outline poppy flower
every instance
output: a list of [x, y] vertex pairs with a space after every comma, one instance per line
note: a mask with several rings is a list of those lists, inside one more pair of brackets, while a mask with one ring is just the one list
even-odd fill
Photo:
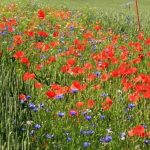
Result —
[[76, 103], [76, 107], [79, 108], [80, 108], [84, 106], [84, 102], [83, 102], [80, 101]]
[[43, 64], [39, 64], [36, 66], [36, 70], [41, 70], [43, 68]]
[[19, 96], [19, 100], [24, 101], [26, 101], [26, 95], [24, 94], [20, 94]]
[[44, 37], [48, 37], [48, 33], [44, 31], [38, 31], [38, 36]]
[[15, 35], [13, 38], [14, 43], [15, 45], [19, 45], [23, 43], [23, 40], [21, 35]]
[[131, 102], [137, 102], [140, 98], [139, 93], [135, 92], [135, 93], [129, 95], [129, 97], [128, 97]]
[[89, 108], [93, 108], [95, 105], [95, 100], [89, 99], [87, 102], [87, 107]]
[[71, 58], [67, 60], [67, 64], [71, 66], [72, 66], [76, 64], [76, 60], [73, 58]]
[[22, 57], [21, 59], [20, 57], [20, 62], [26, 64], [29, 68], [30, 63], [28, 58], [26, 57]]
[[109, 110], [111, 107], [113, 103], [113, 102], [108, 96], [105, 101], [100, 105], [102, 105], [102, 109], [105, 110]]
[[35, 78], [35, 74], [34, 73], [26, 72], [23, 76], [23, 80], [25, 81], [30, 80]]
[[36, 82], [34, 85], [35, 88], [40, 89], [44, 86], [39, 82]]
[[144, 126], [140, 125], [137, 125], [137, 126], [128, 131], [128, 136], [132, 137], [130, 136], [136, 136], [143, 137], [145, 134], [145, 130]]
[[50, 98], [54, 98], [56, 96], [55, 92], [49, 90], [49, 91], [46, 92], [47, 97]]
[[39, 10], [38, 13], [38, 18], [40, 19], [44, 19], [45, 17], [45, 12], [43, 10]]
[[59, 34], [60, 33], [56, 31], [53, 33], [53, 37], [57, 37]]
[[16, 59], [19, 59], [23, 57], [25, 56], [23, 55], [25, 55], [23, 51], [19, 51], [17, 52], [12, 56]]

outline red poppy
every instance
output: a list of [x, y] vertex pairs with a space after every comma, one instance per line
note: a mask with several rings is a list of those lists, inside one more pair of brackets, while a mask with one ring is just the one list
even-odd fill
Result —
[[19, 59], [23, 57], [25, 56], [23, 55], [25, 55], [23, 51], [19, 51], [17, 52], [12, 56], [16, 59]]
[[43, 10], [39, 10], [38, 13], [38, 18], [40, 19], [44, 19], [45, 17], [45, 12]]
[[133, 128], [129, 131], [128, 132], [128, 136], [135, 136], [144, 137], [145, 135], [145, 130], [144, 126], [140, 125], [137, 126]]
[[77, 108], [80, 108], [84, 106], [84, 102], [77, 102], [76, 105]]
[[21, 59], [20, 57], [20, 62], [25, 64], [29, 66], [30, 63], [28, 58], [26, 57], [22, 57]]
[[34, 85], [35, 88], [40, 89], [44, 86], [39, 82], [36, 82]]
[[85, 72], [87, 70], [91, 70], [93, 67], [91, 63], [86, 63], [85, 62], [84, 67]]
[[140, 98], [140, 97], [139, 93], [135, 92], [135, 93], [129, 95], [128, 97], [131, 102], [135, 102], [136, 103]]
[[34, 73], [26, 72], [23, 76], [23, 80], [25, 81], [30, 80], [35, 78], [35, 74]]
[[20, 94], [19, 96], [19, 100], [27, 101], [26, 100], [26, 95], [24, 94]]
[[15, 35], [13, 38], [14, 43], [15, 45], [19, 45], [23, 43], [22, 36], [20, 35]]
[[88, 81], [92, 81], [97, 78], [96, 74], [95, 74], [91, 73], [93, 74], [89, 74], [87, 78]]
[[113, 102], [108, 96], [105, 101], [100, 105], [102, 105], [102, 109], [105, 110], [109, 110], [111, 107], [113, 103]]
[[89, 108], [93, 108], [95, 104], [95, 100], [89, 99], [87, 102], [87, 107]]
[[44, 37], [48, 37], [48, 33], [44, 31], [38, 31], [38, 36]]
[[53, 33], [53, 37], [57, 37], [59, 34], [60, 33], [56, 31]]
[[55, 92], [49, 90], [49, 91], [46, 92], [47, 97], [50, 98], [54, 98], [56, 96]]
[[43, 64], [38, 64], [36, 67], [37, 70], [41, 70], [43, 68]]
[[53, 62], [56, 62], [56, 57], [54, 56], [50, 56], [47, 61], [48, 65], [49, 64]]
[[52, 84], [51, 86], [52, 90], [60, 90], [62, 87], [58, 84]]
[[72, 66], [76, 64], [76, 60], [73, 58], [71, 58], [67, 60], [67, 64], [71, 66]]

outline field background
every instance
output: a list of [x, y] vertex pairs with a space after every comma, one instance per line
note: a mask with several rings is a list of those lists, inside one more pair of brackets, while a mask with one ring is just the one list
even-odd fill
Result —
[[[6, 4], [12, 2], [16, 2], [25, 3], [30, 1], [36, 3], [38, 2], [42, 4], [43, 5], [47, 5], [55, 7], [58, 7], [65, 6], [72, 9], [81, 8], [83, 8], [87, 6], [91, 8], [95, 8], [101, 10], [113, 10], [114, 12], [117, 11], [123, 11], [127, 6], [130, 2], [130, 5], [132, 9], [134, 5], [134, 0], [1, 0], [1, 4]], [[148, 0], [139, 0], [139, 7], [140, 11], [145, 12], [145, 15], [150, 14], [149, 8], [150, 10], [150, 1]]]
[[[18, 150], [20, 145], [19, 146], [18, 140], [22, 145], [22, 149], [26, 148], [27, 143], [29, 143], [28, 130], [20, 136], [20, 132], [16, 132], [14, 134], [14, 129], [18, 131], [20, 127], [22, 124], [22, 119], [23, 121], [25, 116], [26, 118], [28, 114], [28, 112], [24, 111], [22, 111], [21, 107], [19, 110], [18, 107], [20, 104], [19, 105], [17, 97], [18, 98], [17, 92], [19, 91], [19, 85], [20, 81], [16, 79], [20, 78], [19, 77], [15, 75], [14, 66], [12, 60], [5, 58], [2, 62], [3, 65], [0, 66], [0, 69], [3, 70], [3, 74], [0, 74], [0, 84], [3, 85], [0, 94], [1, 101], [0, 102], [2, 105], [2, 109], [0, 110], [3, 114], [2, 115], [1, 120], [5, 120], [0, 125], [0, 135], [5, 133], [5, 131], [7, 131], [2, 141], [0, 139], [0, 147], [2, 144], [2, 150], [6, 148], [6, 144], [15, 145]], [[70, 9], [83, 9], [89, 7], [87, 8], [93, 9], [93, 7], [95, 11], [99, 17], [106, 21], [105, 27], [111, 27], [116, 28], [116, 31], [120, 32], [120, 27], [124, 27], [129, 35], [129, 31], [132, 35], [134, 35], [132, 31], [128, 26], [128, 24], [123, 25], [125, 20], [126, 22], [126, 16], [122, 19], [118, 20], [118, 22], [114, 22], [110, 15], [122, 13], [127, 14], [127, 16], [135, 18], [134, 15], [135, 12], [134, 3], [132, 0], [81, 0], [0, 0], [0, 5], [2, 6], [6, 4], [11, 4], [14, 2], [16, 2], [24, 5], [28, 3], [28, 2], [32, 2], [32, 4], [39, 4], [44, 7], [44, 6], [59, 7], [66, 7]], [[150, 21], [150, 0], [139, 0], [140, 17], [143, 29], [147, 29], [149, 35], [150, 31], [150, 25], [149, 27]], [[128, 4], [131, 2], [130, 8], [129, 8]], [[104, 18], [105, 16], [109, 16], [105, 20]], [[16, 96], [12, 97], [12, 92]], [[109, 19], [113, 22], [108, 23]], [[98, 13], [103, 12], [103, 14], [98, 15], [100, 14]], [[6, 100], [6, 104], [4, 103], [4, 99]], [[28, 119], [30, 118], [29, 116]]]

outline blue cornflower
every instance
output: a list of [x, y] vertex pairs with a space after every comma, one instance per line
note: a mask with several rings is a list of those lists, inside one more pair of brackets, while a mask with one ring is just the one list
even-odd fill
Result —
[[87, 135], [91, 135], [95, 133], [94, 132], [93, 130], [87, 130], [86, 133]]
[[78, 113], [74, 110], [72, 110], [68, 113], [72, 116], [76, 116], [77, 114]]
[[38, 108], [34, 107], [36, 108], [32, 109], [35, 113], [36, 112], [38, 111]]
[[84, 148], [88, 148], [91, 144], [90, 142], [84, 142], [83, 145]]
[[103, 120], [107, 117], [104, 115], [100, 115], [100, 119]]
[[36, 129], [36, 130], [41, 128], [41, 125], [37, 124], [33, 127]]
[[87, 111], [82, 112], [83, 115], [85, 116], [87, 113]]
[[77, 89], [71, 89], [71, 93], [76, 93], [80, 90]]
[[32, 96], [28, 95], [26, 97], [27, 100], [31, 99], [31, 97]]
[[32, 109], [36, 108], [35, 104], [33, 103], [29, 103], [29, 108]]
[[64, 112], [60, 112], [59, 111], [58, 116], [61, 117], [65, 116], [65, 113]]
[[82, 130], [81, 129], [80, 134], [85, 135], [90, 135], [94, 134], [94, 131], [92, 130]]
[[146, 139], [145, 138], [144, 142], [146, 145], [150, 145], [150, 140]]
[[112, 137], [108, 135], [102, 138], [100, 138], [100, 142], [104, 143], [108, 143], [112, 141]]
[[59, 99], [57, 100], [62, 99], [64, 98], [64, 95], [62, 94], [58, 95], [57, 96], [56, 94], [55, 99]]
[[98, 78], [99, 77], [101, 73], [98, 71], [96, 71], [95, 74]]
[[89, 121], [93, 118], [90, 116], [85, 116], [85, 119]]
[[128, 108], [131, 109], [135, 107], [135, 104], [131, 103], [132, 104], [128, 104]]
[[67, 137], [66, 141], [67, 139], [67, 142], [71, 142], [72, 140], [72, 138], [71, 137]]

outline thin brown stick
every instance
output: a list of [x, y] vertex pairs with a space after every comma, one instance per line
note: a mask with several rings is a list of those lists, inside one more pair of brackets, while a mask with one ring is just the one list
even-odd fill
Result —
[[141, 29], [140, 20], [139, 13], [138, 4], [138, 0], [135, 0], [135, 4], [136, 14], [137, 18], [138, 30], [139, 32]]

